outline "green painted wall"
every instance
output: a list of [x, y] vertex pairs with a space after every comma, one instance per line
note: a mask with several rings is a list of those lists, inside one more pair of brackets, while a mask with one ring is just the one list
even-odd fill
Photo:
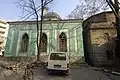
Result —
[[[47, 36], [48, 45], [46, 46], [48, 46], [47, 53], [42, 53], [45, 54], [49, 54], [49, 52], [51, 52], [58, 51], [59, 47], [59, 41], [58, 36], [59, 38], [60, 33], [64, 32], [66, 34], [67, 38], [67, 53], [71, 56], [84, 56], [83, 47], [82, 30], [82, 20], [76, 20], [74, 21], [68, 20], [64, 21], [59, 21], [59, 24], [57, 21], [49, 23], [51, 22], [47, 21], [49, 22], [46, 21], [43, 25], [43, 31]], [[36, 38], [37, 33], [36, 32], [36, 23], [34, 22], [27, 22], [23, 23], [17, 22], [11, 22], [9, 25], [10, 28], [9, 29], [6, 45], [5, 54], [5, 56], [33, 56], [37, 55], [36, 42], [37, 39]], [[21, 47], [21, 41], [22, 35], [25, 33], [27, 33], [29, 37], [29, 43], [28, 52], [24, 53], [21, 53], [20, 49]]]

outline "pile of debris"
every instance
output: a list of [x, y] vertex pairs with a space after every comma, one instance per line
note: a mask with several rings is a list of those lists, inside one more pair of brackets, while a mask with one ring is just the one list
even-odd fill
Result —
[[5, 68], [3, 69], [11, 70], [15, 72], [19, 72], [24, 71], [25, 68], [28, 67], [31, 69], [36, 69], [38, 67], [44, 66], [46, 64], [42, 62], [39, 62], [35, 61], [30, 63], [24, 62], [14, 62], [16, 61], [12, 62], [7, 62], [3, 61], [5, 62], [0, 62], [0, 67]]
[[5, 69], [15, 71], [13, 72], [18, 72], [23, 71], [24, 67], [25, 69], [25, 64], [21, 63], [18, 63], [13, 62], [9, 63], [4, 63], [0, 64], [1, 67]]

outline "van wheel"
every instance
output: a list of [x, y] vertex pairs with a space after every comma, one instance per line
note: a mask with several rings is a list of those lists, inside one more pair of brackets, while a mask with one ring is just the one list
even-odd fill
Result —
[[69, 73], [69, 69], [65, 74], [67, 75], [65, 76], [68, 76], [70, 72]]
[[70, 74], [68, 72], [64, 74], [67, 76]]
[[50, 70], [47, 69], [48, 76], [50, 74]]
[[48, 72], [47, 72], [49, 76], [50, 74], [49, 70]]

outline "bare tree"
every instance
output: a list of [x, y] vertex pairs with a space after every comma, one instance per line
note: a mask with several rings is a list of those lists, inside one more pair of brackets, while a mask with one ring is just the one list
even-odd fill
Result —
[[84, 1], [79, 3], [76, 7], [68, 16], [68, 18], [77, 19], [82, 18], [86, 18], [92, 16], [90, 15], [95, 15], [96, 13], [104, 11], [108, 9], [108, 6], [105, 0], [84, 0]]
[[[42, 28], [43, 18], [43, 13], [45, 8], [48, 8], [48, 4], [52, 2], [54, 0], [40, 0], [42, 1], [34, 0], [19, 0], [18, 5], [23, 11], [22, 10], [23, 14], [27, 14], [26, 13], [28, 14], [21, 18], [25, 18], [28, 19], [29, 17], [33, 17], [31, 18], [36, 20], [37, 32], [37, 61], [41, 60], [40, 59], [40, 53], [42, 48], [41, 47], [42, 32]], [[39, 25], [39, 19], [41, 19], [40, 27]], [[39, 17], [39, 15], [41, 11], [41, 15]]]
[[120, 17], [119, 12], [120, 6], [119, 8], [120, 2], [117, 0], [106, 0], [106, 1], [112, 10], [116, 18], [116, 22], [115, 26], [116, 24], [117, 34], [116, 44], [116, 48], [115, 52], [116, 50], [115, 55], [116, 61], [119, 61], [115, 64], [119, 64], [118, 65], [116, 65], [120, 67], [119, 63], [120, 59], [120, 49], [119, 51], [120, 43]]

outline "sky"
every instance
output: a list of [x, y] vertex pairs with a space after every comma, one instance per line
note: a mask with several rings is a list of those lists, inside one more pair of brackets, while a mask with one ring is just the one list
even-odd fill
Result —
[[[0, 14], [0, 18], [1, 18], [7, 21], [15, 21], [20, 19], [21, 13], [22, 10], [19, 8], [18, 9], [16, 2], [19, 0], [1, 0], [0, 5], [0, 11], [1, 9]], [[73, 11], [74, 9], [79, 2], [81, 0], [53, 0], [55, 1], [51, 4], [53, 5], [50, 5], [51, 9], [51, 11], [53, 11], [57, 13], [59, 14], [57, 15], [60, 15], [63, 20], [67, 15], [71, 13], [72, 9]]]

